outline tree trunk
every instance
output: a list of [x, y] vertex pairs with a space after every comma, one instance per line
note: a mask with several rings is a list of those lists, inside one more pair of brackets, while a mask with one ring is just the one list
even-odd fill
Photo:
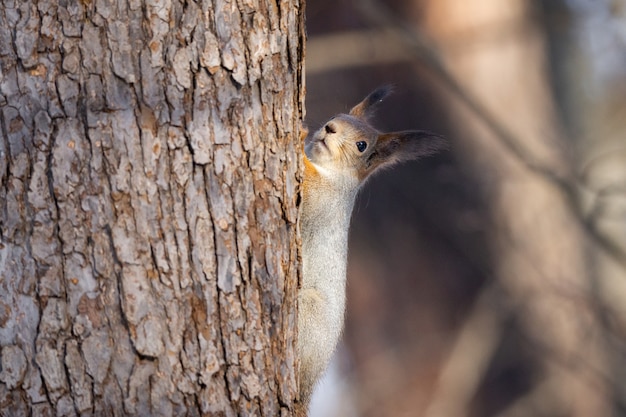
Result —
[[0, 415], [245, 415], [266, 416], [289, 415], [297, 392], [294, 369], [295, 305], [298, 270], [296, 220], [300, 171], [299, 122], [302, 116], [303, 0], [266, 1], [134, 1], [8, 1], [0, 3], [0, 355]]

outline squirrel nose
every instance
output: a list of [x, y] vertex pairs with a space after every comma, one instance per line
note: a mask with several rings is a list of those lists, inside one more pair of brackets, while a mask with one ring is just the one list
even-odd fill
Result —
[[337, 130], [335, 124], [334, 125], [331, 121], [324, 126], [324, 128], [326, 133], [329, 134], [336, 133]]

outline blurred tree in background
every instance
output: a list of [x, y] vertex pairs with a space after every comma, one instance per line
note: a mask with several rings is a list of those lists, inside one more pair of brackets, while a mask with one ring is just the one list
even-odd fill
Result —
[[326, 380], [319, 393], [316, 409], [322, 415], [332, 415], [328, 392], [334, 392], [336, 416], [605, 416], [626, 414], [625, 364], [626, 284], [626, 3], [622, 1], [553, 0], [549, 1], [446, 0], [320, 1], [308, 5], [307, 106], [310, 128], [346, 109], [374, 86], [391, 82], [397, 86], [396, 94], [379, 112], [380, 129], [424, 128], [446, 134], [454, 145], [450, 155], [406, 165], [374, 180], [362, 193], [356, 209], [350, 247], [346, 346], [338, 378]]

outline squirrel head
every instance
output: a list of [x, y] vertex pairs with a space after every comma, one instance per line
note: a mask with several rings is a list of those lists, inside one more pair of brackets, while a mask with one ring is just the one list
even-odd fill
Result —
[[378, 104], [391, 93], [391, 87], [386, 86], [375, 90], [362, 101], [352, 108], [348, 114], [340, 114], [332, 118], [320, 129], [308, 138], [305, 148], [305, 152], [310, 161], [316, 165], [337, 175], [345, 175], [357, 179], [359, 183], [363, 183], [373, 173], [397, 163], [435, 154], [442, 150], [447, 148], [447, 142], [442, 136], [420, 130], [383, 133], [377, 130], [371, 125], [369, 120]]

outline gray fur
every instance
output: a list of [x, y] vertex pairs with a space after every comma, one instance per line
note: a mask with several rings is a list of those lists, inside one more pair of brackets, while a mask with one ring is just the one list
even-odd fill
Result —
[[382, 134], [367, 122], [371, 111], [389, 92], [388, 87], [375, 91], [354, 107], [348, 115], [342, 114], [335, 117], [308, 139], [305, 148], [306, 165], [300, 227], [302, 239], [303, 280], [298, 296], [298, 344], [297, 349], [300, 360], [300, 403], [296, 413], [300, 417], [305, 416], [313, 389], [327, 367], [342, 332], [345, 312], [345, 295], [349, 224], [357, 192], [361, 186], [371, 174], [396, 163], [434, 154], [448, 146], [442, 137], [425, 132], [411, 131]]

